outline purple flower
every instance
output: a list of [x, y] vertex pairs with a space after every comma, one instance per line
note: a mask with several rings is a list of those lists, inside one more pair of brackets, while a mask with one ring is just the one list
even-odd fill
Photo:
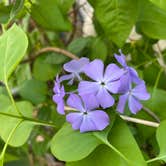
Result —
[[70, 113], [66, 116], [66, 120], [70, 123], [72, 124], [72, 128], [75, 130], [80, 130], [80, 132], [95, 131], [102, 130], [109, 125], [109, 117], [104, 111], [100, 110], [96, 110], [94, 109], [98, 107], [98, 103], [93, 95], [83, 96], [81, 97], [75, 94], [71, 94], [68, 99], [67, 102], [67, 103], [70, 107], [74, 108], [79, 112], [74, 112]]
[[61, 87], [60, 82], [60, 81], [57, 75], [55, 83], [53, 90], [55, 94], [53, 96], [53, 100], [57, 105], [57, 112], [60, 114], [65, 114], [64, 109], [64, 99], [63, 99], [65, 95], [65, 92], [63, 84]]
[[65, 71], [69, 72], [70, 74], [65, 75], [61, 77], [60, 76], [60, 81], [69, 80], [70, 80], [69, 83], [71, 85], [72, 85], [75, 78], [77, 78], [80, 82], [81, 80], [81, 78], [79, 74], [83, 72], [83, 70], [82, 70], [85, 65], [89, 63], [89, 59], [87, 58], [81, 58], [78, 60], [72, 60], [69, 62], [65, 64], [64, 63], [64, 67], [63, 65]]
[[122, 93], [123, 93], [129, 89], [130, 85], [132, 82], [138, 84], [139, 84], [141, 80], [140, 79], [138, 76], [137, 71], [131, 67], [127, 66], [126, 59], [124, 55], [121, 51], [122, 50], [119, 50], [120, 54], [120, 55], [115, 54], [114, 57], [115, 55], [116, 60], [120, 63], [123, 68], [125, 72], [125, 74], [120, 78], [121, 86], [119, 88], [119, 92]]
[[117, 65], [113, 64], [108, 65], [104, 73], [104, 65], [102, 61], [97, 59], [93, 61], [84, 67], [84, 73], [92, 79], [95, 81], [91, 82], [93, 81], [81, 81], [79, 84], [78, 91], [80, 95], [89, 94], [94, 94], [96, 97], [99, 104], [104, 108], [106, 108], [112, 106], [114, 103], [114, 99], [109, 92], [113, 93], [117, 93], [120, 85], [120, 81], [118, 80], [124, 73], [123, 69], [120, 69]]
[[119, 102], [117, 107], [117, 111], [121, 113], [125, 112], [124, 111], [125, 106], [128, 99], [128, 104], [130, 111], [134, 114], [136, 114], [142, 107], [142, 105], [139, 100], [148, 100], [150, 98], [150, 94], [146, 91], [146, 87], [144, 81], [141, 81], [140, 84], [136, 85], [133, 89], [131, 88], [124, 94], [119, 97]]

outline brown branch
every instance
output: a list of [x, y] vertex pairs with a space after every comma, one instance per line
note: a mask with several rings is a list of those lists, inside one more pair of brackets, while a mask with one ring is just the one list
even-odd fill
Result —
[[36, 53], [35, 54], [34, 56], [33, 56], [28, 59], [22, 61], [21, 63], [24, 63], [31, 62], [37, 58], [40, 54], [47, 52], [54, 52], [65, 55], [66, 56], [72, 59], [78, 60], [79, 58], [75, 55], [70, 52], [60, 48], [56, 47], [47, 47], [43, 48]]

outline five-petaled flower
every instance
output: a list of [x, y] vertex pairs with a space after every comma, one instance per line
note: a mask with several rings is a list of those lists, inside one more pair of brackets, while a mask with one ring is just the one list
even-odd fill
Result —
[[117, 65], [113, 64], [108, 65], [105, 70], [105, 73], [104, 70], [104, 65], [102, 61], [98, 59], [93, 61], [84, 67], [84, 73], [90, 78], [95, 81], [81, 81], [79, 84], [78, 91], [80, 95], [89, 94], [94, 94], [96, 97], [98, 102], [102, 108], [107, 108], [113, 105], [114, 103], [114, 99], [110, 93], [117, 93], [119, 88], [120, 84], [119, 78], [124, 74], [124, 70], [119, 68]]
[[141, 100], [148, 100], [150, 98], [150, 94], [146, 91], [146, 87], [144, 81], [142, 81], [132, 89], [131, 85], [129, 89], [129, 90], [124, 94], [119, 97], [119, 102], [117, 107], [117, 111], [121, 113], [125, 112], [124, 111], [125, 106], [128, 99], [128, 104], [130, 111], [134, 114], [135, 114], [142, 108], [142, 104], [138, 101]]
[[87, 96], [88, 95], [83, 96], [79, 96], [75, 94], [71, 94], [68, 99], [67, 102], [67, 103], [70, 107], [75, 108], [77, 112], [72, 112], [67, 115], [66, 118], [67, 121], [72, 124], [72, 128], [75, 130], [80, 130], [80, 132], [95, 131], [102, 130], [108, 126], [109, 124], [109, 117], [104, 111], [100, 110], [97, 110], [95, 109], [99, 107], [98, 103], [96, 99], [92, 94]]
[[[64, 107], [65, 102], [64, 97], [65, 95], [69, 95], [67, 101], [67, 105], [71, 107], [74, 112], [70, 112], [66, 115], [66, 119], [72, 126], [73, 130], [80, 130], [80, 132], [96, 131], [100, 131], [106, 128], [109, 124], [109, 117], [106, 112], [100, 108], [100, 106], [104, 109], [113, 106], [115, 101], [112, 94], [120, 94], [119, 101], [117, 107], [117, 112], [124, 113], [126, 102], [132, 114], [136, 114], [142, 107], [140, 100], [147, 100], [150, 98], [150, 94], [147, 92], [146, 87], [144, 81], [139, 78], [136, 70], [131, 67], [127, 65], [125, 57], [120, 50], [120, 55], [115, 54], [115, 57], [122, 67], [122, 69], [115, 64], [109, 64], [104, 70], [104, 65], [102, 61], [98, 59], [94, 60], [90, 63], [88, 58], [82, 58], [78, 60], [73, 60], [65, 64], [64, 63], [64, 68], [69, 74], [61, 76], [60, 79], [57, 75], [56, 79], [53, 91], [54, 91], [53, 100], [57, 105], [57, 110], [59, 114], [65, 114]], [[74, 90], [74, 92], [65, 92], [64, 87], [61, 83], [65, 80], [69, 80], [69, 85], [72, 85], [75, 80], [78, 82], [78, 89]], [[80, 73], [84, 73], [90, 79], [86, 80], [82, 80]]]

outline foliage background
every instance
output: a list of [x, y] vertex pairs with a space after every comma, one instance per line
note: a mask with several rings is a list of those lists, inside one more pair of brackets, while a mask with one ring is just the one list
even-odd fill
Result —
[[[165, 145], [166, 133], [166, 96], [166, 63], [165, 65], [166, 46], [165, 41], [160, 39], [166, 39], [166, 0], [159, 0], [90, 0], [86, 1], [64, 0], [0, 0], [0, 22], [1, 26], [0, 49], [0, 132], [1, 139], [0, 142], [1, 151], [0, 160], [3, 166], [3, 160], [6, 166], [16, 166], [28, 165], [32, 166], [57, 165], [78, 166], [98, 165], [109, 166], [119, 166], [134, 165], [142, 166], [146, 165], [155, 166], [165, 165], [166, 157], [166, 149]], [[151, 99], [144, 103], [144, 109], [136, 115], [131, 115], [126, 108], [125, 114], [127, 115], [152, 121], [156, 121], [161, 124], [156, 130], [156, 128], [134, 123], [127, 123], [120, 119], [115, 114], [115, 108], [112, 108], [112, 122], [110, 127], [102, 132], [81, 134], [72, 130], [68, 124], [64, 124], [65, 120], [64, 117], [57, 114], [55, 105], [52, 101], [52, 89], [55, 76], [63, 72], [62, 67], [64, 63], [70, 60], [69, 56], [75, 55], [79, 57], [85, 56], [91, 59], [100, 58], [107, 64], [115, 61], [113, 55], [120, 48], [124, 52], [130, 65], [136, 68], [140, 75], [145, 81], [151, 94]], [[10, 101], [12, 93], [14, 99], [13, 104]], [[115, 153], [114, 147], [122, 154]], [[125, 157], [132, 162], [127, 164]]]

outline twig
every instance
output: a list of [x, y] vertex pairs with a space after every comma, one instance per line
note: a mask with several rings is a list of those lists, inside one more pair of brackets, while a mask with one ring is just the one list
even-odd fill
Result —
[[[143, 119], [134, 118], [123, 115], [120, 115], [120, 116], [123, 120], [135, 123], [146, 125], [146, 126], [157, 127], [159, 126], [159, 123], [145, 120]], [[72, 111], [70, 110], [76, 111], [76, 109], [74, 108], [70, 108], [72, 107], [65, 106], [65, 110], [68, 111]]]
[[156, 120], [159, 124], [160, 122], [160, 120], [158, 116], [148, 108], [143, 106], [143, 110]]
[[129, 116], [120, 115], [120, 116], [123, 120], [136, 123], [146, 125], [146, 126], [157, 127], [159, 126], [159, 123], [145, 120], [136, 118], [128, 117]]
[[25, 63], [30, 62], [37, 58], [40, 54], [47, 52], [54, 52], [65, 55], [66, 56], [72, 59], [74, 59], [78, 60], [79, 58], [75, 55], [70, 52], [60, 48], [56, 47], [46, 47], [44, 48], [43, 48], [40, 50], [33, 56], [28, 59], [22, 61], [21, 63]]

